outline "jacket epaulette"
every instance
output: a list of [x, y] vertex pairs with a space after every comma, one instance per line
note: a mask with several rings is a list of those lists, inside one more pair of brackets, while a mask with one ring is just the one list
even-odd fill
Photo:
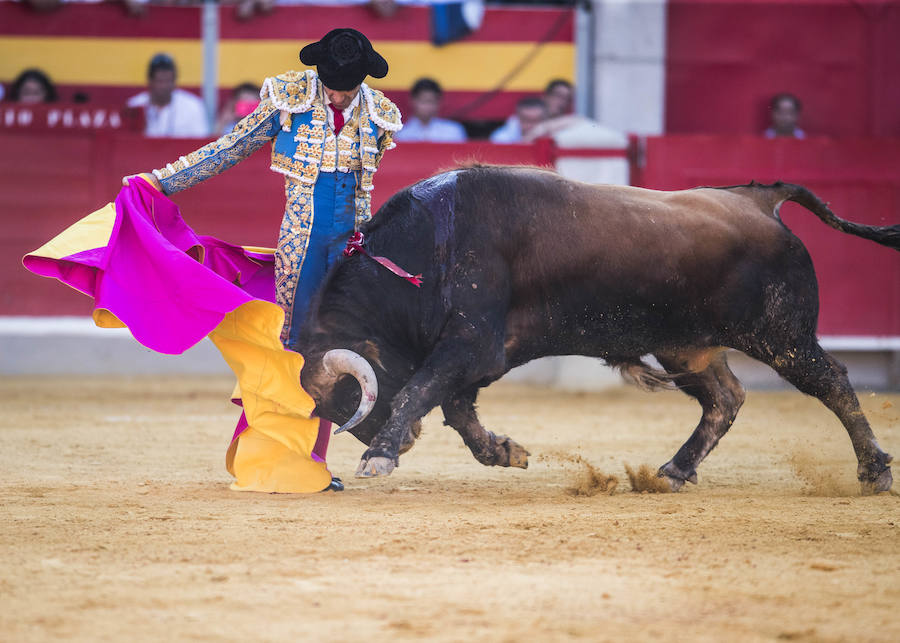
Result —
[[317, 95], [318, 89], [318, 81], [315, 71], [307, 70], [303, 72], [291, 71], [266, 79], [263, 84], [260, 93], [262, 99], [268, 98], [277, 109], [294, 114], [308, 111]]
[[392, 132], [399, 131], [402, 127], [401, 114], [399, 108], [380, 91], [363, 85], [363, 93], [366, 98], [369, 116], [372, 122], [384, 130]]

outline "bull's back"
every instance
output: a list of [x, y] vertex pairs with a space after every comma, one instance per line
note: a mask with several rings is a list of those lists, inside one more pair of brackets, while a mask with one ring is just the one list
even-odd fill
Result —
[[[472, 217], [467, 226], [479, 230], [477, 237], [489, 242], [509, 262], [514, 279], [520, 276], [526, 286], [536, 279], [554, 281], [579, 278], [589, 272], [597, 282], [621, 283], [621, 279], [638, 280], [644, 288], [653, 283], [670, 284], [672, 274], [682, 279], [704, 280], [712, 269], [750, 254], [763, 255], [779, 246], [789, 233], [769, 212], [765, 212], [750, 198], [727, 190], [705, 189], [665, 192], [625, 186], [593, 185], [567, 180], [551, 172], [529, 169], [515, 170], [495, 168], [500, 177], [487, 174], [465, 191], [480, 196], [467, 205]], [[483, 199], [485, 194], [495, 194], [493, 198]]]
[[748, 196], [730, 190], [710, 189], [664, 192], [624, 186], [597, 186], [571, 181], [541, 170], [510, 170], [499, 181], [489, 173], [468, 193], [504, 195], [493, 203], [468, 203], [479, 243], [492, 246], [477, 253], [478, 257], [502, 256], [510, 283], [509, 335], [550, 337], [561, 346], [549, 347], [550, 352], [581, 352], [580, 338], [607, 337], [626, 351], [648, 351], [674, 329], [702, 333], [732, 319], [750, 314], [743, 299], [759, 299], [759, 290], [777, 270], [777, 256], [791, 246], [792, 236], [776, 218]]

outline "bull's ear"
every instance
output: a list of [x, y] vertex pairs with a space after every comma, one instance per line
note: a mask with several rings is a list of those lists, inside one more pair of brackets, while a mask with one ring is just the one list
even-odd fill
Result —
[[371, 340], [366, 340], [358, 352], [366, 358], [371, 363], [373, 363], [379, 367], [382, 371], [386, 370], [380, 358], [380, 348]]

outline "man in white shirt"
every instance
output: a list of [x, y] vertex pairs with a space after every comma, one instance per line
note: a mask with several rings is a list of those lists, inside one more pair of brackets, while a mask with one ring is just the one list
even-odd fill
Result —
[[533, 141], [539, 125], [547, 120], [548, 112], [546, 104], [540, 96], [527, 96], [517, 101], [516, 113], [509, 117], [505, 124], [490, 134], [490, 141], [494, 143], [506, 144], [517, 143], [529, 143]]
[[209, 121], [204, 104], [201, 99], [189, 92], [176, 88], [176, 69], [174, 60], [167, 54], [156, 54], [151, 60], [148, 69], [148, 90], [130, 98], [127, 103], [129, 107], [144, 108], [146, 122], [145, 135], [149, 137], [190, 138], [204, 138], [210, 135]]
[[438, 117], [443, 93], [441, 88], [437, 82], [429, 78], [420, 78], [413, 86], [410, 93], [413, 116], [407, 120], [402, 129], [394, 136], [395, 140], [407, 142], [413, 141], [424, 142], [465, 142], [467, 137], [465, 130], [462, 125], [454, 121]]

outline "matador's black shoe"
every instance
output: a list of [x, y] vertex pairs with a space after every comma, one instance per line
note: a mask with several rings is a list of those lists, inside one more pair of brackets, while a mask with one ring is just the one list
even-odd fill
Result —
[[344, 490], [344, 486], [341, 479], [333, 475], [331, 482], [323, 491], [333, 491], [338, 492]]

